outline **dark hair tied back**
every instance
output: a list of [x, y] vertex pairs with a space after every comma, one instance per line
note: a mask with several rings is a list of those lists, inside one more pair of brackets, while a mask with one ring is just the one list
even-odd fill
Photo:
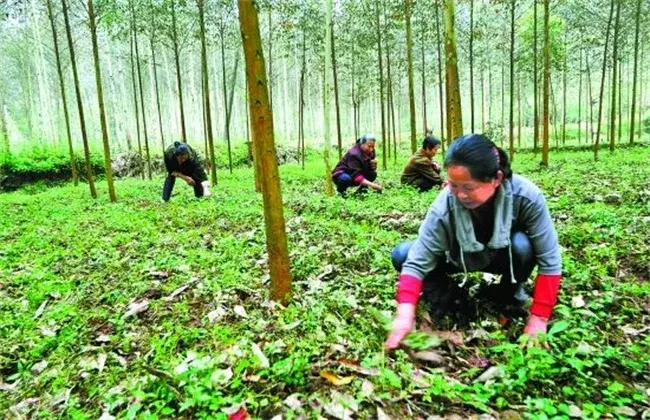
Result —
[[509, 158], [505, 151], [495, 145], [496, 144], [483, 135], [479, 134], [468, 134], [459, 138], [453, 142], [448, 150], [445, 158], [444, 167], [455, 166], [462, 166], [467, 167], [472, 177], [473, 178], [482, 182], [487, 182], [498, 177], [498, 171], [502, 172], [505, 179], [510, 179], [512, 175]]

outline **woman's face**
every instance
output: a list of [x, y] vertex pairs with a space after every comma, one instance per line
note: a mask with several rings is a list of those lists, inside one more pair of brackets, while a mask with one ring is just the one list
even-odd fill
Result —
[[461, 203], [466, 209], [474, 209], [479, 207], [491, 198], [494, 194], [496, 190], [500, 185], [504, 175], [499, 170], [497, 178], [487, 182], [480, 181], [472, 178], [471, 174], [468, 168], [464, 166], [451, 166], [447, 168], [448, 182], [449, 187], [452, 193]]
[[371, 153], [374, 152], [375, 148], [375, 141], [368, 141], [364, 144], [360, 145], [361, 150], [367, 155], [373, 154]]

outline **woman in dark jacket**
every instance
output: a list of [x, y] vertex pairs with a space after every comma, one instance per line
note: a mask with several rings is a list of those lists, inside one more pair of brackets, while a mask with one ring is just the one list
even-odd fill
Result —
[[359, 191], [365, 190], [369, 187], [377, 191], [382, 191], [383, 187], [379, 184], [375, 183], [377, 163], [375, 155], [375, 136], [367, 134], [357, 140], [356, 144], [344, 155], [332, 172], [332, 177], [333, 181], [337, 186], [337, 191], [343, 195], [350, 186], [360, 186]]
[[197, 154], [187, 143], [176, 142], [164, 152], [164, 162], [168, 174], [163, 187], [162, 198], [165, 202], [169, 200], [177, 178], [183, 179], [188, 185], [194, 187], [195, 197], [209, 197], [211, 194], [209, 190], [209, 185], [205, 171], [202, 166], [200, 158]]

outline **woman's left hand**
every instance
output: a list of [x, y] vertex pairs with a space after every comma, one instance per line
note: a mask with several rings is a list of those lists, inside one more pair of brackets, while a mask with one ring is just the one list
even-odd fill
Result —
[[538, 334], [546, 334], [547, 330], [548, 319], [535, 315], [531, 314], [526, 325], [524, 329], [524, 333], [531, 337], [533, 339], [537, 338]]

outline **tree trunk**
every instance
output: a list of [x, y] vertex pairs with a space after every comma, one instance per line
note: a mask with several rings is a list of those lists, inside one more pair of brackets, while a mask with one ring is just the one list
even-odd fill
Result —
[[538, 99], [538, 73], [537, 54], [538, 50], [537, 45], [537, 37], [538, 39], [537, 30], [537, 0], [533, 0], [533, 6], [534, 10], [533, 19], [533, 31], [534, 35], [533, 37], [534, 41], [533, 48], [533, 100], [534, 104], [533, 131], [533, 147], [534, 153], [537, 153], [539, 138], [539, 122]]
[[301, 166], [304, 171], [305, 167], [305, 115], [304, 117], [305, 109], [305, 84], [306, 62], [306, 30], [303, 28], [302, 57], [300, 81], [299, 118], [300, 125], [299, 136], [300, 137], [299, 144], [299, 152], [301, 156]]
[[[562, 143], [564, 147], [566, 144], [566, 116], [567, 112], [566, 111], [567, 99], [566, 95], [567, 91], [567, 54], [565, 53], [564, 59], [562, 83], [563, 87], [562, 98], [563, 102], [562, 111], [563, 112], [562, 119]], [[565, 50], [568, 49], [566, 39], [566, 29], [565, 31], [564, 38]]]
[[153, 8], [153, 1], [151, 4], [151, 12], [152, 16], [151, 21], [151, 26], [150, 45], [153, 69], [152, 73], [154, 77], [156, 102], [158, 118], [161, 144], [161, 149], [164, 155], [165, 147], [164, 132], [162, 122], [161, 105], [160, 100], [159, 87], [157, 73], [157, 69], [155, 49], [155, 30], [156, 26], [155, 17], [155, 12]]
[[136, 127], [136, 136], [138, 144], [138, 152], [140, 160], [140, 174], [143, 180], [145, 179], [144, 162], [140, 132], [140, 116], [138, 100], [138, 82], [136, 78], [134, 43], [134, 33], [133, 26], [130, 24], [130, 58], [131, 70], [132, 86], [134, 102]]
[[621, 0], [616, 0], [616, 14], [614, 28], [614, 33], [612, 43], [613, 47], [612, 74], [611, 85], [612, 83], [610, 118], [609, 147], [610, 152], [613, 152], [615, 148], [617, 98], [618, 72], [618, 39], [620, 16]]
[[607, 59], [607, 55], [610, 33], [614, 11], [615, 0], [611, 0], [609, 17], [607, 26], [605, 44], [603, 55], [603, 60], [599, 101], [599, 105], [596, 137], [594, 147], [594, 160], [598, 162], [598, 152], [600, 140], [602, 115], [603, 111], [603, 101], [604, 95]]
[[105, 112], [101, 74], [97, 38], [96, 16], [93, 7], [93, 0], [87, 0], [87, 6], [93, 53], [96, 85], [99, 111], [100, 123], [104, 153], [105, 172], [111, 202], [116, 202], [117, 199], [114, 187], [111, 163], [111, 153], [109, 143]]
[[589, 55], [585, 53], [585, 64], [587, 72], [588, 91], [587, 91], [589, 110], [585, 110], [589, 112], [589, 126], [588, 135], [590, 143], [594, 143], [594, 134], [593, 103], [592, 87], [591, 78], [591, 74], [589, 62]]
[[578, 71], [579, 75], [578, 100], [578, 145], [580, 145], [581, 141], [581, 120], [582, 114], [581, 116], [582, 104], [582, 81], [583, 77], [582, 72], [582, 65], [583, 49], [584, 48], [580, 47], [579, 62], [579, 67]]
[[522, 121], [521, 92], [521, 76], [519, 72], [518, 76], [517, 89], [517, 98], [518, 118], [517, 128], [518, 132], [517, 135], [518, 145], [518, 149], [521, 149], [521, 139], [522, 125]]
[[228, 103], [227, 96], [226, 74], [225, 57], [225, 50], [224, 33], [226, 29], [223, 20], [219, 25], [221, 53], [222, 73], [222, 83], [223, 97], [225, 112], [224, 130], [226, 137], [228, 151], [229, 171], [232, 175], [233, 168], [232, 165], [232, 161], [231, 144], [229, 123], [230, 121], [230, 110], [227, 104]]
[[[336, 53], [335, 44], [334, 29], [332, 25], [332, 27], [330, 40], [331, 44], [331, 56], [332, 64], [333, 80], [334, 88], [335, 106], [337, 126], [337, 142], [338, 146], [339, 160], [342, 156], [342, 134], [341, 123], [340, 108], [339, 93], [337, 72]], [[390, 77], [390, 70], [389, 72], [389, 79]]]
[[548, 165], [549, 143], [549, 118], [550, 72], [550, 50], [549, 27], [550, 14], [549, 7], [550, 0], [544, 0], [544, 58], [543, 91], [543, 120], [542, 124], [543, 128], [542, 147], [542, 158], [541, 165], [547, 167]]
[[[330, 96], [330, 73], [332, 70], [332, 56], [333, 52], [332, 43], [333, 36], [332, 29], [332, 0], [325, 0], [325, 45], [324, 58], [325, 64], [323, 82], [323, 104], [324, 126], [324, 151], [323, 156], [325, 167], [324, 179], [325, 183], [325, 191], [327, 196], [333, 196], [334, 192], [331, 174], [330, 154], [331, 148], [331, 129]], [[382, 137], [382, 143], [384, 146], [384, 165], [386, 160], [385, 153], [385, 137]]]
[[273, 119], [269, 103], [263, 54], [258, 21], [254, 3], [247, 0], [239, 0], [239, 18], [245, 56], [250, 99], [250, 110], [253, 122], [253, 137], [258, 156], [265, 171], [263, 179], [263, 195], [267, 248], [271, 282], [271, 298], [285, 304], [288, 300], [291, 288], [291, 275], [281, 192], [279, 173], [276, 158], [273, 134]]
[[449, 111], [447, 116], [448, 130], [448, 139], [455, 139], [463, 134], [460, 90], [457, 60], [455, 35], [454, 12], [454, 4], [453, 0], [445, 0], [444, 18], [445, 22], [445, 40], [446, 66], [447, 105]]
[[[73, 147], [67, 103], [64, 80], [61, 66], [61, 62], [56, 28], [52, 4], [51, 0], [47, 0], [47, 9], [52, 31], [54, 49], [56, 65], [64, 116], [68, 145], [71, 171], [74, 185], [78, 186], [78, 178], [76, 164], [75, 164]], [[0, 125], [0, 135], [4, 135], [7, 145], [9, 144], [4, 119], [4, 103], [0, 102]], [[8, 146], [6, 150], [10, 150]]]
[[515, 18], [516, 0], [511, 0], [510, 10], [511, 14], [510, 48], [510, 91], [509, 124], [509, 140], [510, 152], [509, 156], [511, 163], [514, 157], [514, 104], [515, 100], [514, 83], [514, 71], [515, 63], [514, 59], [515, 37]]
[[176, 71], [176, 75], [179, 101], [181, 129], [181, 135], [182, 141], [186, 143], [187, 139], [185, 119], [183, 98], [180, 63], [180, 53], [179, 49], [176, 19], [176, 12], [175, 8], [176, 0], [171, 0], [172, 20], [172, 39]]
[[149, 146], [148, 141], [148, 134], [145, 110], [145, 103], [143, 97], [143, 92], [139, 51], [137, 30], [135, 22], [135, 9], [133, 3], [134, 0], [130, 0], [130, 4], [132, 17], [132, 27], [134, 39], [135, 52], [136, 56], [135, 56], [137, 72], [139, 92], [142, 117], [143, 126], [144, 142], [147, 165], [147, 171], [148, 179], [151, 180], [152, 178], [151, 163]]
[[[386, 55], [387, 71], [388, 89], [387, 112], [387, 118], [389, 123], [389, 127], [392, 127], [393, 149], [393, 160], [395, 164], [397, 161], [397, 138], [396, 133], [397, 129], [395, 121], [394, 102], [393, 87], [393, 83], [391, 69], [390, 44], [386, 43]], [[388, 138], [388, 144], [389, 156], [390, 154], [390, 145], [391, 133], [389, 129]], [[385, 8], [385, 1], [384, 3], [384, 12], [385, 24], [387, 19]]]
[[382, 141], [382, 167], [385, 171], [387, 168], [386, 132], [386, 128], [384, 108], [384, 90], [383, 67], [383, 62], [381, 40], [381, 35], [382, 29], [380, 25], [380, 12], [379, 1], [376, 4], [376, 15], [378, 54], [379, 74], [378, 78], [380, 91], [379, 103], [380, 107], [381, 119]]
[[437, 47], [438, 69], [439, 102], [440, 124], [441, 141], [444, 149], [445, 139], [447, 144], [450, 144], [451, 139], [445, 135], [444, 116], [444, 104], [445, 102], [443, 92], [442, 63], [441, 39], [440, 34], [440, 8], [441, 6], [439, 2], [434, 5], [435, 11], [436, 43]]
[[199, 13], [200, 34], [201, 46], [201, 61], [202, 75], [204, 90], [204, 100], [206, 116], [207, 138], [208, 136], [209, 156], [211, 171], [211, 185], [217, 185], [217, 170], [214, 149], [214, 143], [211, 118], [209, 79], [207, 60], [207, 50], [205, 34], [204, 0], [196, 0]]
[[9, 163], [8, 162], [11, 156], [11, 147], [9, 135], [7, 125], [5, 113], [6, 106], [3, 98], [0, 96], [0, 136], [3, 140], [3, 145], [4, 149], [3, 151], [5, 159], [5, 163]]
[[272, 17], [272, 5], [273, 4], [269, 3], [268, 14], [268, 31], [269, 29], [268, 38], [268, 51], [269, 55], [268, 68], [268, 78], [269, 100], [269, 105], [272, 113], [273, 107], [273, 69], [272, 40], [273, 36]]
[[470, 78], [469, 82], [470, 86], [470, 100], [471, 132], [474, 133], [475, 125], [475, 115], [474, 92], [474, 69], [473, 62], [474, 58], [473, 53], [473, 39], [474, 17], [474, 0], [470, 0], [470, 21], [469, 44], [469, 66]]
[[632, 92], [630, 120], [630, 132], [629, 143], [633, 145], [634, 141], [635, 115], [636, 109], [636, 99], [638, 72], [639, 41], [640, 26], [641, 6], [642, 5], [641, 0], [637, 0], [635, 22], [635, 32], [634, 55], [634, 66], [633, 73]]
[[426, 27], [423, 23], [423, 29], [421, 47], [421, 56], [422, 62], [421, 75], [422, 103], [423, 125], [423, 133], [426, 135], [428, 128], [427, 119], [426, 80], [426, 72], [425, 68], [426, 64], [425, 59], [425, 29]]
[[406, 28], [407, 64], [408, 74], [409, 96], [410, 124], [411, 153], [415, 153], [416, 149], [416, 127], [414, 82], [413, 69], [412, 44], [411, 15], [411, 10], [412, 0], [404, 0]]
[[90, 155], [89, 143], [86, 128], [84, 110], [81, 96], [81, 92], [78, 74], [76, 64], [75, 53], [68, 15], [68, 10], [66, 0], [61, 0], [65, 24], [69, 51], [75, 87], [75, 91], [83, 144], [84, 148], [84, 153], [86, 168], [86, 173], [92, 198], [97, 198], [97, 194], [93, 177]]

